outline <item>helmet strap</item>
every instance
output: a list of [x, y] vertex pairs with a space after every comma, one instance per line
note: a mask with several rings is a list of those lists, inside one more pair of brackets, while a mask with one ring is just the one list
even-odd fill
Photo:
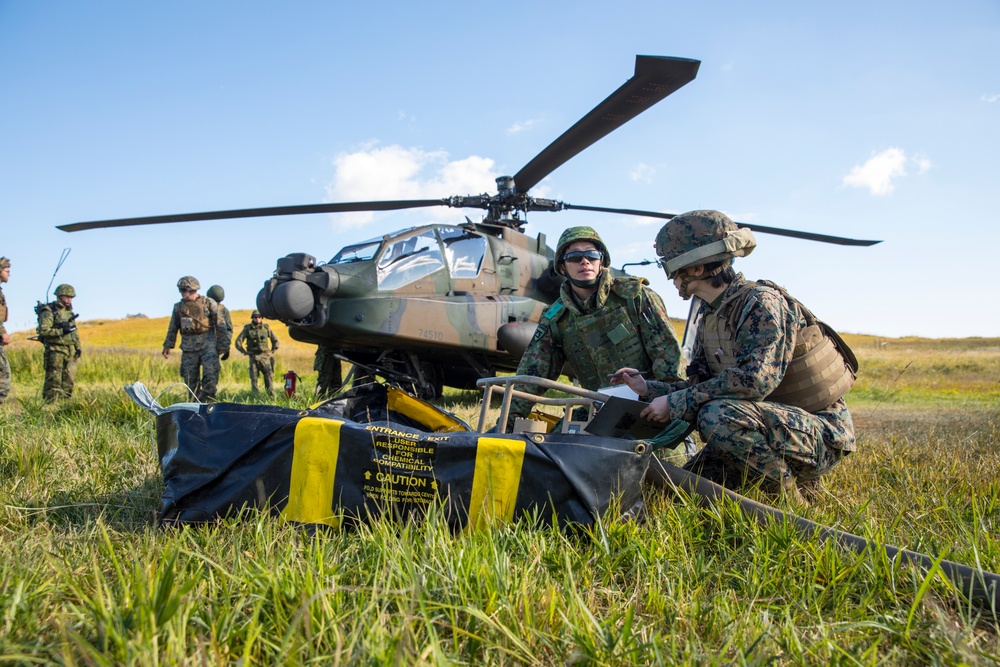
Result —
[[678, 287], [678, 291], [683, 300], [689, 300], [693, 295], [688, 289], [690, 283], [696, 280], [708, 280], [721, 273], [731, 264], [731, 260], [722, 262], [719, 266], [709, 271], [705, 271], [700, 275], [694, 276], [682, 271], [680, 277], [682, 282]]

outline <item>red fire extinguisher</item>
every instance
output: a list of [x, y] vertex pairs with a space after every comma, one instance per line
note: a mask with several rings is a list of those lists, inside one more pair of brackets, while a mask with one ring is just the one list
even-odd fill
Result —
[[295, 394], [298, 377], [296, 373], [292, 370], [288, 370], [284, 375], [285, 385], [285, 392], [287, 397], [291, 397]]

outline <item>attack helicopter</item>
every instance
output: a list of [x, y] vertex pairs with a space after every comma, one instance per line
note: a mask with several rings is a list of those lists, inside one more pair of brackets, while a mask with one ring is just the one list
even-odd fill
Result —
[[[428, 398], [440, 397], [443, 386], [474, 388], [477, 379], [495, 375], [498, 370], [515, 370], [544, 310], [557, 298], [562, 279], [553, 268], [554, 253], [543, 232], [531, 237], [524, 232], [528, 212], [573, 210], [668, 219], [676, 214], [641, 210], [572, 204], [528, 195], [531, 188], [575, 155], [692, 81], [697, 74], [701, 61], [683, 58], [638, 55], [633, 76], [513, 175], [497, 177], [497, 193], [429, 199], [349, 202], [285, 206], [81, 222], [57, 226], [69, 232], [100, 228], [299, 214], [402, 210], [426, 207], [447, 207], [485, 210], [482, 220], [452, 224], [436, 223], [404, 229], [344, 247], [326, 263], [307, 253], [293, 253], [277, 260], [276, 268], [256, 297], [257, 308], [265, 317], [285, 323], [293, 340], [331, 347], [357, 368], [410, 384], [418, 395]], [[737, 222], [753, 231], [841, 245], [868, 246], [877, 242]]]

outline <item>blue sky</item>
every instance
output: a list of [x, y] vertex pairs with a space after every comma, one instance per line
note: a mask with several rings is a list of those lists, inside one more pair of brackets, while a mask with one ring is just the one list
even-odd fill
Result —
[[[66, 234], [55, 225], [85, 220], [348, 200], [430, 198], [495, 191], [493, 177], [515, 172], [633, 74], [635, 54], [680, 56], [703, 61], [697, 79], [559, 168], [531, 192], [575, 204], [666, 211], [715, 208], [745, 222], [885, 241], [873, 248], [843, 248], [758, 234], [758, 251], [737, 265], [748, 277], [774, 279], [841, 331], [891, 336], [1000, 336], [994, 257], [1000, 242], [1000, 5], [996, 0], [933, 2], [744, 3], [740, 2], [324, 2], [45, 2], [0, 0], [0, 253], [13, 259], [8, 329], [29, 329], [63, 248], [73, 249], [55, 280], [77, 286], [76, 310], [85, 319], [167, 315], [182, 274], [225, 287], [230, 309], [253, 308], [256, 293], [285, 253], [303, 251], [327, 260], [343, 245], [428, 220], [462, 220], [479, 212], [429, 209], [371, 216], [303, 216], [125, 228]], [[584, 212], [530, 215], [528, 230], [555, 239], [567, 225], [591, 224], [603, 235], [616, 266], [649, 257], [660, 222]], [[649, 278], [675, 317], [685, 317], [687, 306], [652, 265], [634, 271]]]

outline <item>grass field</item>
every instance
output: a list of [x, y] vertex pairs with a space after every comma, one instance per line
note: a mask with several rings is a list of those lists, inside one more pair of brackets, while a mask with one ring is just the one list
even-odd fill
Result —
[[[651, 491], [646, 499], [650, 515], [644, 523], [608, 521], [583, 536], [521, 523], [456, 537], [435, 512], [421, 525], [376, 524], [354, 531], [311, 534], [257, 512], [209, 526], [163, 529], [154, 522], [162, 487], [149, 417], [126, 399], [121, 385], [139, 379], [165, 402], [182, 399], [176, 356], [167, 361], [158, 356], [167, 319], [81, 323], [84, 348], [74, 400], [54, 407], [41, 403], [41, 347], [19, 332], [8, 352], [14, 372], [14, 400], [0, 408], [0, 664], [540, 664], [609, 665], [684, 664], [991, 665], [1000, 663], [1000, 627], [993, 616], [967, 604], [945, 579], [894, 565], [876, 551], [858, 555], [794, 532], [786, 523], [758, 524], [727, 502], [713, 509]], [[860, 446], [827, 480], [825, 493], [801, 513], [806, 518], [869, 538], [1000, 573], [1000, 339], [924, 340], [846, 336], [862, 363], [862, 375], [849, 397]], [[303, 378], [303, 391], [276, 403], [304, 407], [314, 381], [311, 347], [294, 343], [279, 326], [278, 374], [292, 368]], [[245, 361], [235, 354], [224, 365], [219, 398], [251, 403]], [[442, 402], [471, 423], [479, 416], [478, 394], [452, 392]], [[249, 311], [233, 312], [236, 327], [249, 320]]]

